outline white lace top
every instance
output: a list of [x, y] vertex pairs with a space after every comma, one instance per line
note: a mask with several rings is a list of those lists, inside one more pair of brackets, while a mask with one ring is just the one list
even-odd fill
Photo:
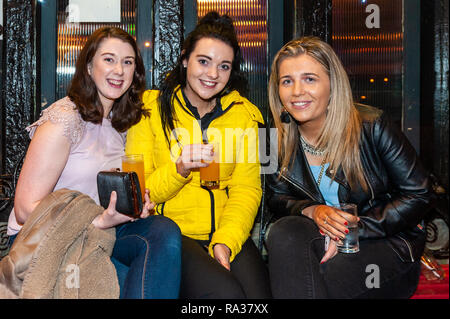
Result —
[[[102, 124], [95, 124], [83, 121], [74, 104], [68, 97], [57, 101], [41, 113], [40, 119], [26, 128], [32, 138], [37, 127], [48, 121], [63, 125], [64, 129], [64, 135], [69, 141], [71, 145], [69, 156], [66, 164], [54, 189], [55, 190], [66, 188], [79, 191], [88, 195], [99, 203], [97, 188], [96, 177], [98, 172], [104, 170], [108, 170], [116, 167], [121, 168], [121, 156], [124, 155], [124, 150], [126, 138], [126, 133], [119, 133], [113, 128], [109, 119], [103, 119]], [[17, 224], [15, 217], [14, 211], [12, 211], [9, 218], [8, 227], [8, 235], [16, 234], [20, 230], [21, 226]]]

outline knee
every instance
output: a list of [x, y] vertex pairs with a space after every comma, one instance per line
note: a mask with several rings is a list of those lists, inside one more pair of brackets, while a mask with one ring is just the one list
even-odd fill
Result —
[[180, 229], [177, 224], [170, 219], [166, 217], [162, 216], [154, 216], [155, 220], [153, 222], [153, 227], [152, 231], [157, 232], [157, 236], [161, 244], [175, 248], [181, 250], [181, 233]]
[[238, 281], [232, 276], [228, 276], [219, 282], [220, 284], [215, 285], [214, 293], [207, 297], [217, 299], [245, 299], [246, 297], [244, 291]]
[[309, 242], [311, 238], [315, 236], [317, 231], [314, 226], [314, 222], [304, 217], [298, 216], [288, 216], [280, 219], [275, 222], [271, 227], [267, 237], [267, 244], [268, 248], [273, 247], [279, 250], [281, 247], [285, 247], [289, 249], [293, 245], [297, 245], [303, 242]]

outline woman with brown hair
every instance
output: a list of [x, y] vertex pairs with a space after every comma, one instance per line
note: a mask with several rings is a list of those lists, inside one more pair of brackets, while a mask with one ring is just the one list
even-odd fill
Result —
[[[145, 87], [144, 65], [135, 41], [129, 34], [119, 28], [104, 27], [97, 30], [89, 37], [78, 58], [74, 77], [68, 90], [68, 96], [56, 102], [42, 112], [41, 118], [27, 128], [32, 139], [30, 143], [17, 185], [14, 209], [10, 216], [8, 227], [8, 233], [13, 241], [27, 219], [43, 198], [54, 191], [64, 188], [76, 190], [88, 195], [98, 204], [99, 202], [96, 178], [98, 172], [121, 167], [121, 158], [124, 154], [127, 129], [148, 114], [142, 107], [141, 97]], [[94, 219], [92, 225], [101, 229], [116, 227], [116, 239], [111, 259], [117, 271], [121, 298], [174, 298], [178, 296], [180, 273], [180, 232], [175, 223], [162, 216], [149, 216], [154, 204], [150, 202], [147, 189], [145, 197], [145, 203], [141, 218], [134, 220], [130, 217], [122, 214], [115, 209], [118, 194], [112, 191], [109, 207]]]
[[[272, 291], [275, 298], [409, 298], [417, 286], [420, 270], [420, 258], [424, 247], [425, 237], [422, 220], [428, 210], [431, 196], [427, 171], [422, 166], [414, 150], [404, 135], [377, 108], [354, 104], [348, 77], [339, 59], [329, 45], [312, 36], [289, 41], [275, 56], [269, 83], [269, 102], [275, 125], [278, 130], [278, 154], [280, 170], [268, 178], [268, 203], [276, 221], [270, 228], [267, 240]], [[351, 254], [337, 253], [337, 246], [349, 233], [350, 223], [359, 223], [360, 252]], [[358, 218], [332, 206], [344, 203], [357, 204]], [[380, 271], [374, 285], [367, 284], [368, 268], [370, 264]], [[325, 239], [331, 239], [328, 245]]]

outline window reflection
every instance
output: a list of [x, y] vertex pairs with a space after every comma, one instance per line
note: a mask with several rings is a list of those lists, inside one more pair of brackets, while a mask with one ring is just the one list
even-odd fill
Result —
[[136, 0], [121, 0], [121, 23], [90, 23], [86, 22], [80, 23], [73, 22], [69, 18], [68, 10], [69, 0], [58, 0], [57, 5], [57, 57], [56, 98], [59, 99], [65, 96], [68, 87], [75, 71], [75, 65], [78, 54], [92, 32], [101, 27], [107, 25], [121, 28], [136, 38]]
[[209, 11], [216, 11], [221, 14], [228, 14], [233, 20], [244, 62], [241, 70], [245, 71], [249, 82], [249, 99], [260, 108], [263, 113], [267, 111], [267, 76], [268, 72], [267, 47], [267, 0], [197, 0], [198, 19], [202, 17]]
[[341, 59], [348, 73], [356, 102], [372, 105], [380, 108], [391, 115], [392, 119], [400, 125], [402, 116], [402, 74], [403, 63], [402, 0], [382, 0], [370, 1], [370, 5], [367, 1], [347, 0], [332, 0], [332, 45]]

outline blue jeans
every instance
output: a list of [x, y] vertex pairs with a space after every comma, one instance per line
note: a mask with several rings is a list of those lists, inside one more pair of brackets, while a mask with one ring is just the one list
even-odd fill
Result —
[[[120, 298], [141, 299], [178, 299], [181, 276], [181, 236], [179, 228], [173, 221], [166, 217], [157, 215], [120, 225], [116, 227], [116, 240], [111, 259], [116, 269], [120, 287]], [[17, 235], [9, 236], [9, 246], [11, 247]]]
[[8, 241], [8, 245], [10, 249], [12, 245], [17, 236], [17, 235], [18, 234], [9, 236]]
[[181, 275], [181, 235], [178, 226], [167, 217], [157, 215], [120, 225], [116, 227], [116, 240], [112, 254], [111, 260], [116, 268], [120, 287], [120, 298], [145, 299], [178, 299]]

